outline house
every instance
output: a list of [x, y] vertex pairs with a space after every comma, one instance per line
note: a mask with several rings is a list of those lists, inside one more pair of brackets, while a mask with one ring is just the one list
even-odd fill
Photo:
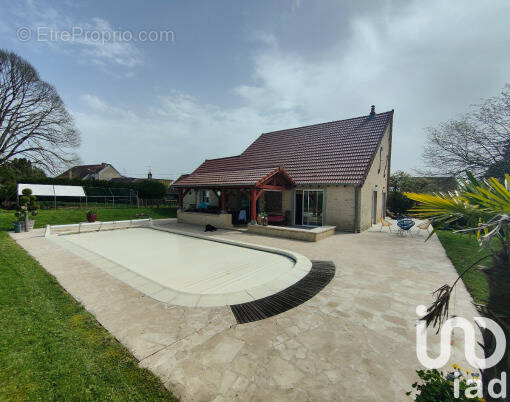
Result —
[[104, 162], [103, 163], [94, 165], [81, 165], [75, 166], [69, 169], [56, 177], [61, 178], [76, 179], [85, 180], [104, 180], [108, 181], [117, 178], [121, 178], [122, 176], [112, 165]]
[[213, 212], [231, 213], [234, 224], [243, 209], [249, 220], [254, 221], [260, 212], [266, 213], [270, 222], [281, 222], [302, 227], [335, 226], [337, 230], [357, 232], [367, 229], [385, 215], [390, 173], [393, 112], [376, 113], [374, 105], [366, 116], [261, 134], [241, 155], [207, 160], [188, 176], [178, 179], [171, 187], [180, 191], [179, 203], [183, 212], [205, 210]]
[[168, 189], [173, 182], [173, 180], [171, 179], [164, 179], [154, 178], [151, 172], [149, 170], [147, 177], [148, 178], [142, 178], [126, 177], [124, 176], [118, 177], [111, 179], [112, 182], [129, 183], [133, 183], [142, 181], [147, 180], [152, 180], [160, 182], [166, 186]]

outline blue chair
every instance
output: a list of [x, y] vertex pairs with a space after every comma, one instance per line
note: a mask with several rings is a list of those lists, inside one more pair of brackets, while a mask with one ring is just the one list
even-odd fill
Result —
[[405, 217], [402, 218], [397, 220], [397, 225], [399, 229], [399, 233], [402, 234], [410, 233], [411, 228], [415, 225], [415, 223], [412, 219]]

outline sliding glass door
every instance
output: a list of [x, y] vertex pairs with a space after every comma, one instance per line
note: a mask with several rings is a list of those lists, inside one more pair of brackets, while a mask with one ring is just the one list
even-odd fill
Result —
[[315, 226], [322, 226], [323, 222], [323, 190], [296, 190], [296, 208], [295, 221], [296, 225]]

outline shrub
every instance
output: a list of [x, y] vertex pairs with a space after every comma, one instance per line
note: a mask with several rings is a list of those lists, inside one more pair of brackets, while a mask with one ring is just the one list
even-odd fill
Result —
[[[415, 399], [416, 402], [459, 401], [480, 401], [480, 398], [469, 398], [465, 396], [465, 391], [468, 386], [460, 371], [450, 373], [445, 377], [442, 373], [435, 369], [431, 370], [420, 370], [416, 372], [422, 381], [422, 383], [415, 382], [411, 387], [417, 391]], [[459, 381], [459, 398], [454, 398], [454, 385], [453, 381], [456, 376], [460, 376]], [[405, 394], [411, 395], [412, 391], [410, 391]]]
[[167, 189], [166, 185], [160, 182], [152, 180], [144, 180], [139, 182], [135, 183], [138, 191], [138, 196], [142, 198], [149, 199], [159, 199], [163, 198], [166, 193]]
[[406, 197], [402, 192], [391, 191], [388, 195], [388, 209], [392, 212], [398, 215], [404, 214], [413, 207], [415, 206], [415, 202]]

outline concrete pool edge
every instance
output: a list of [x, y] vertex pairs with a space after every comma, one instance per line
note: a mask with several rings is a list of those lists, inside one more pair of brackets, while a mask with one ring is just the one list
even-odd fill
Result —
[[[257, 300], [269, 296], [289, 287], [308, 274], [312, 265], [311, 260], [297, 253], [275, 248], [255, 245], [248, 243], [216, 238], [212, 239], [207, 236], [181, 231], [169, 230], [165, 228], [148, 227], [138, 229], [153, 230], [231, 245], [281, 255], [294, 261], [294, 265], [291, 270], [274, 277], [261, 285], [230, 293], [214, 294], [187, 293], [165, 286], [114, 261], [90, 249], [83, 247], [65, 239], [67, 235], [63, 234], [49, 236], [47, 239], [87, 261], [111, 276], [143, 294], [155, 300], [170, 305], [175, 305], [187, 307], [213, 307], [228, 306]], [[117, 229], [121, 231], [130, 229]]]

